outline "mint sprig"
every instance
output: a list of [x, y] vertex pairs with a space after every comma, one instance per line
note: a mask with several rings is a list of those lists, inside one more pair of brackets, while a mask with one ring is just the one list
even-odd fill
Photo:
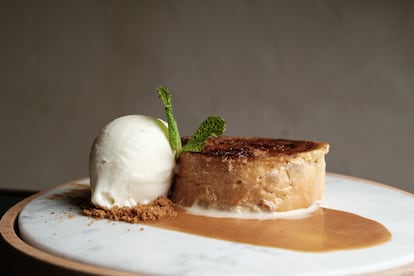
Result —
[[173, 115], [172, 102], [172, 97], [170, 91], [165, 87], [158, 87], [157, 91], [166, 111], [168, 127], [169, 141], [171, 148], [175, 153], [177, 159], [184, 151], [199, 152], [204, 148], [205, 144], [210, 137], [216, 137], [221, 135], [225, 131], [226, 121], [219, 116], [212, 115], [203, 121], [195, 132], [183, 148], [181, 142], [181, 137], [179, 133], [178, 127]]

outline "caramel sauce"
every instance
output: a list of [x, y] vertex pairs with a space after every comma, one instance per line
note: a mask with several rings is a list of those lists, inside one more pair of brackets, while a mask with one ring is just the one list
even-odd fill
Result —
[[[212, 238], [247, 244], [309, 252], [321, 252], [337, 250], [354, 249], [378, 245], [391, 239], [391, 233], [380, 223], [358, 215], [343, 211], [325, 208], [321, 208], [301, 219], [247, 219], [219, 218], [190, 214], [183, 209], [177, 208], [178, 214], [175, 218], [165, 218], [152, 222], [139, 222], [150, 226]], [[72, 190], [61, 194], [53, 195], [50, 199], [66, 200], [71, 204], [80, 206], [85, 202], [89, 202], [90, 196], [89, 187], [81, 186], [74, 186]]]
[[276, 219], [268, 220], [246, 219], [220, 218], [201, 216], [188, 213], [180, 209], [178, 215], [175, 219], [163, 219], [156, 222], [144, 223], [152, 226], [212, 238], [254, 245], [282, 248], [292, 250], [312, 252], [320, 252], [336, 250], [353, 249], [367, 247], [377, 245], [390, 240], [391, 234], [383, 225], [377, 222], [351, 213], [325, 208], [320, 208], [305, 218], [297, 219]]

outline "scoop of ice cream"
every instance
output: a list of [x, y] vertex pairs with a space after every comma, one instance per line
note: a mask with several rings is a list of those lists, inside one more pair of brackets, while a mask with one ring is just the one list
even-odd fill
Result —
[[94, 204], [103, 207], [111, 208], [115, 206], [124, 207], [130, 207], [139, 204], [146, 204], [161, 196], [166, 196], [169, 190], [175, 164], [175, 155], [172, 151], [168, 141], [168, 131], [167, 124], [160, 119], [142, 115], [129, 115], [116, 119], [105, 126], [95, 140], [91, 149], [89, 163], [90, 180], [92, 195], [91, 199]]

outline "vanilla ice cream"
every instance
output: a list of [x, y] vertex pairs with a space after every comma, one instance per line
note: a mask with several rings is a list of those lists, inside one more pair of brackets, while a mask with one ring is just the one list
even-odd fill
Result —
[[167, 125], [163, 120], [149, 116], [139, 115], [129, 115], [115, 119], [103, 128], [95, 140], [91, 149], [89, 163], [90, 179], [92, 195], [91, 199], [94, 204], [103, 207], [111, 208], [115, 206], [124, 207], [130, 207], [139, 204], [146, 204], [161, 196], [166, 196], [170, 188], [175, 164], [175, 154], [171, 149], [168, 139], [168, 130]]

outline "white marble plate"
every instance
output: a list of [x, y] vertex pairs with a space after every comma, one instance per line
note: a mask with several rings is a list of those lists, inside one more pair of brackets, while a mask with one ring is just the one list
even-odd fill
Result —
[[[19, 217], [19, 229], [22, 237], [26, 242], [39, 249], [67, 259], [118, 270], [165, 275], [346, 275], [374, 272], [397, 267], [414, 262], [414, 195], [383, 185], [379, 185], [363, 180], [330, 174], [327, 178], [324, 207], [348, 211], [375, 220], [385, 225], [393, 235], [391, 241], [378, 246], [360, 249], [319, 253], [310, 253], [247, 245], [208, 238], [146, 226], [105, 220], [98, 221], [78, 214], [79, 208], [65, 200], [49, 199], [52, 194], [60, 194], [71, 189], [71, 183], [60, 186], [36, 198], [26, 205]], [[88, 185], [87, 180], [75, 182]]]

